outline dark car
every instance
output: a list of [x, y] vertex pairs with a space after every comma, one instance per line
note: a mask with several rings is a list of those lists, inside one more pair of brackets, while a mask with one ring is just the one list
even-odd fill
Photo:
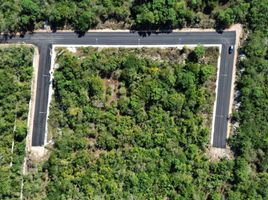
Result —
[[234, 50], [234, 46], [232, 44], [229, 48], [229, 54], [232, 54]]

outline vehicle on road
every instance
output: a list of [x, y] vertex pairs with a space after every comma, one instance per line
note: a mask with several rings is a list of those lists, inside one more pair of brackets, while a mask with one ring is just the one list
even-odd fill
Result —
[[229, 54], [232, 54], [234, 50], [234, 46], [232, 44], [229, 48]]

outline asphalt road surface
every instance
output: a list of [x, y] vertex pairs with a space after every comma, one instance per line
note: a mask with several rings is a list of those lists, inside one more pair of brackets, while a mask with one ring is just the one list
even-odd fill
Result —
[[27, 34], [23, 37], [19, 37], [17, 36], [12, 38], [1, 36], [0, 43], [28, 43], [36, 45], [39, 49], [40, 55], [38, 78], [36, 97], [36, 103], [34, 117], [34, 123], [32, 139], [32, 146], [43, 146], [45, 142], [45, 134], [47, 113], [48, 101], [48, 96], [50, 75], [49, 73], [51, 61], [50, 50], [52, 44], [69, 44], [108, 45], [165, 45], [188, 44], [222, 44], [222, 48], [219, 79], [218, 83], [216, 109], [215, 121], [213, 133], [213, 147], [225, 148], [226, 146], [229, 107], [231, 90], [233, 64], [234, 60], [234, 53], [230, 54], [228, 52], [229, 46], [235, 44], [235, 32], [224, 32], [220, 34], [215, 32], [185, 32], [177, 33], [145, 34], [121, 32], [104, 32], [88, 33], [82, 37], [78, 37], [78, 35], [74, 33], [59, 33], [41, 33]]

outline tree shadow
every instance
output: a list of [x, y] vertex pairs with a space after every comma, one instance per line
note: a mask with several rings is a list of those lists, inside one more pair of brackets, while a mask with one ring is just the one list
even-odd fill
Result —
[[[24, 38], [26, 33], [26, 31], [21, 31], [19, 35], [20, 38]], [[32, 33], [33, 32], [29, 33], [32, 34]]]
[[191, 51], [188, 56], [187, 59], [188, 62], [193, 62], [194, 63], [198, 62], [198, 58], [194, 51]]
[[227, 27], [227, 26], [228, 25], [224, 24], [218, 20], [215, 22], [215, 24], [214, 29], [215, 27], [216, 32], [222, 34]]
[[144, 37], [151, 36], [149, 35], [156, 34], [169, 34], [173, 32], [172, 29], [147, 29], [149, 30], [144, 29], [142, 30], [138, 29], [134, 30], [136, 29], [131, 29], [130, 32], [132, 33], [136, 33], [136, 32], [140, 35], [138, 36]]
[[73, 31], [77, 34], [78, 38], [80, 38], [84, 36], [85, 36], [86, 32], [84, 31], [78, 30]]
[[208, 5], [204, 7], [203, 12], [204, 14], [209, 15], [210, 15], [213, 10], [213, 8], [210, 8], [212, 7]]
[[56, 30], [60, 30], [64, 28], [64, 22], [65, 24], [64, 20], [60, 20], [62, 21], [51, 21], [50, 24], [51, 31], [54, 33], [58, 31]]
[[8, 37], [8, 33], [5, 33], [1, 34], [0, 32], [0, 37], [1, 35], [0, 39], [0, 43], [5, 43], [9, 38]]

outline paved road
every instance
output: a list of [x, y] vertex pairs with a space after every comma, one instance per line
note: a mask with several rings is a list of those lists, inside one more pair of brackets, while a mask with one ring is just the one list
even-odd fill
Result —
[[228, 123], [227, 119], [228, 115], [231, 89], [232, 72], [234, 59], [234, 54], [228, 54], [228, 47], [235, 44], [235, 32], [225, 32], [221, 34], [214, 32], [171, 33], [153, 34], [144, 36], [137, 33], [125, 33], [115, 32], [111, 33], [101, 32], [98, 33], [87, 33], [84, 37], [79, 37], [74, 33], [44, 33], [26, 34], [23, 38], [17, 37], [0, 40], [0, 42], [11, 43], [23, 42], [37, 45], [40, 52], [40, 57], [38, 78], [36, 104], [34, 118], [34, 122], [32, 144], [34, 146], [44, 146], [44, 139], [46, 123], [48, 100], [49, 80], [50, 76], [49, 73], [51, 60], [50, 57], [50, 48], [52, 44], [69, 44], [114, 45], [163, 45], [186, 44], [222, 44], [222, 49], [219, 80], [218, 84], [215, 121], [213, 133], [213, 147], [226, 148], [227, 127]]

